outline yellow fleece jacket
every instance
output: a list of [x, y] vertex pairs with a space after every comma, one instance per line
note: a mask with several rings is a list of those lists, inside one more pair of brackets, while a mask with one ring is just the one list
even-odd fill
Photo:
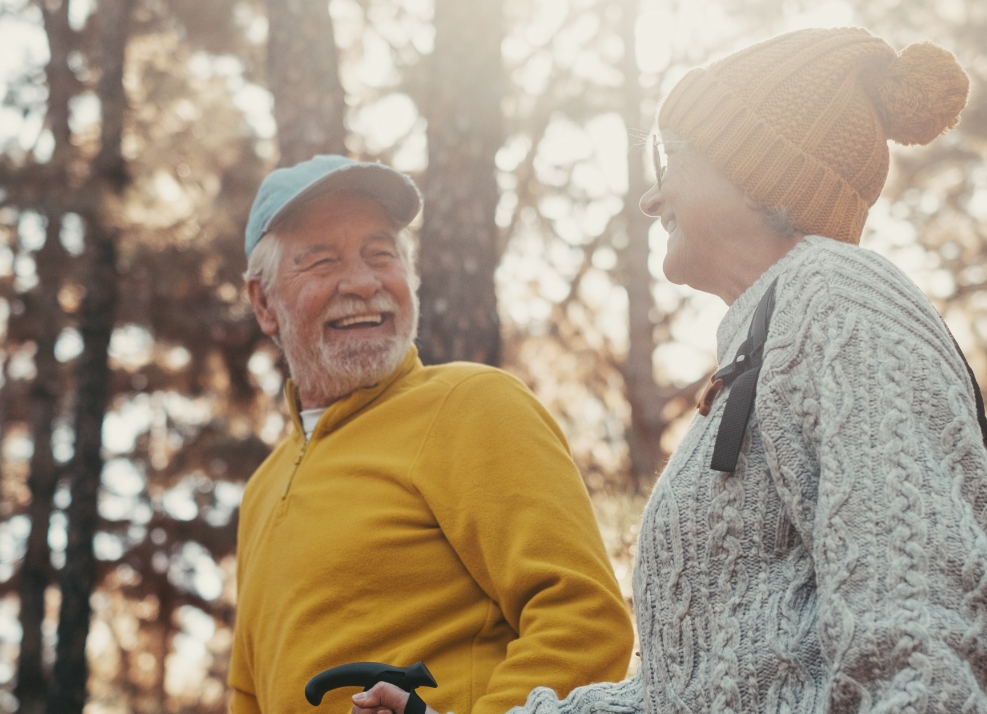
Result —
[[[537, 686], [549, 686], [564, 696], [571, 688], [594, 681], [619, 680], [626, 672], [632, 645], [631, 623], [599, 534], [586, 491], [559, 427], [521, 382], [500, 370], [466, 362], [423, 368], [413, 347], [395, 373], [379, 386], [359, 390], [330, 406], [305, 443], [291, 383], [288, 399], [295, 431], [267, 458], [247, 484], [241, 508], [238, 539], [238, 606], [229, 682], [234, 689], [233, 714], [289, 714], [315, 711], [303, 697], [306, 681], [326, 668], [355, 661], [379, 661], [404, 667], [422, 659], [438, 681], [438, 689], [419, 689], [422, 698], [438, 711], [460, 714], [504, 714]], [[329, 692], [318, 711], [348, 714], [355, 688]]]

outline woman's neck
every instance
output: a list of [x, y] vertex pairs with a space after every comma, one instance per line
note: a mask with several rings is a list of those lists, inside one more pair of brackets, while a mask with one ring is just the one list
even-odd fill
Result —
[[719, 257], [715, 280], [715, 285], [699, 288], [717, 295], [728, 305], [732, 305], [763, 273], [782, 258], [803, 239], [803, 235], [799, 234], [793, 237], [783, 237], [771, 232], [760, 232], [745, 236], [739, 236], [728, 244], [729, 248], [723, 251]]

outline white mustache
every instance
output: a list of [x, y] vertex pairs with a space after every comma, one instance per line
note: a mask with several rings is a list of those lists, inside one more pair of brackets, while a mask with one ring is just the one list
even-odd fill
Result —
[[352, 316], [370, 313], [397, 312], [399, 307], [396, 300], [390, 295], [386, 293], [380, 293], [367, 300], [349, 297], [336, 299], [327, 305], [322, 316], [323, 322], [329, 322]]

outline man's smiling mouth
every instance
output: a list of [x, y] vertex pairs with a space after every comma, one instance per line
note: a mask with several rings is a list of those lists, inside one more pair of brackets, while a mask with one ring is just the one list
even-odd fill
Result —
[[386, 318], [385, 313], [376, 313], [363, 315], [351, 316], [332, 321], [327, 324], [334, 329], [354, 329], [364, 327], [376, 327], [382, 324]]

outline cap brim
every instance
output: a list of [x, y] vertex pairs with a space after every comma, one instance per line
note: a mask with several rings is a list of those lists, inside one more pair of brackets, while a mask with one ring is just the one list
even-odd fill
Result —
[[300, 190], [274, 213], [264, 226], [263, 232], [267, 233], [294, 211], [316, 197], [336, 190], [351, 189], [365, 194], [379, 203], [392, 220], [401, 227], [408, 225], [418, 213], [421, 207], [421, 197], [414, 183], [406, 176], [382, 164], [356, 163], [340, 168], [314, 181]]

